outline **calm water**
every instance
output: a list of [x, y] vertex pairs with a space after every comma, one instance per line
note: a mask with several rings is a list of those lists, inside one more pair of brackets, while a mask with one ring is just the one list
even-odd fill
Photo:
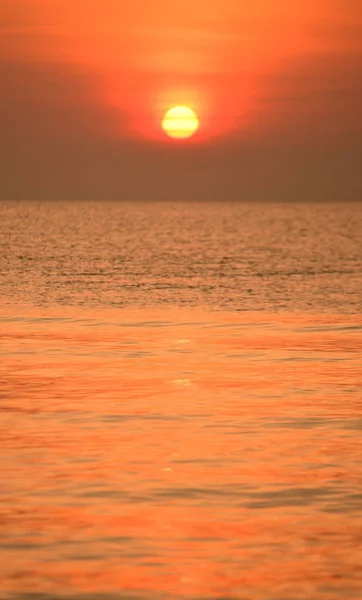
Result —
[[62, 204], [2, 203], [0, 211], [0, 600], [214, 600], [360, 600], [362, 593], [362, 208], [357, 205], [267, 205], [66, 203]]
[[360, 313], [362, 305], [362, 204], [307, 205], [226, 204], [80, 203], [0, 203], [0, 284], [2, 305], [31, 302], [42, 307], [66, 305], [104, 308], [108, 306], [152, 309], [162, 306], [186, 306], [232, 310], [294, 311]]

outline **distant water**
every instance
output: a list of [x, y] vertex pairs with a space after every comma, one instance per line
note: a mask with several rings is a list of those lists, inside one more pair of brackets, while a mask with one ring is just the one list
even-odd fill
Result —
[[328, 600], [359, 600], [362, 596], [362, 211], [358, 205], [298, 205], [50, 203], [2, 203], [0, 209], [0, 600]]
[[80, 305], [96, 307], [113, 306], [117, 307], [204, 306], [229, 310], [340, 312], [360, 312], [362, 305], [362, 204], [299, 204], [135, 203], [13, 203], [0, 203], [0, 284], [2, 304], [30, 302], [39, 306]]

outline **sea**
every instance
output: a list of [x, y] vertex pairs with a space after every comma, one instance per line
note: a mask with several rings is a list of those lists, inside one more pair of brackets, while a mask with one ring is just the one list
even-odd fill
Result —
[[0, 600], [360, 600], [362, 596], [362, 203], [97, 202], [9, 202], [0, 202]]

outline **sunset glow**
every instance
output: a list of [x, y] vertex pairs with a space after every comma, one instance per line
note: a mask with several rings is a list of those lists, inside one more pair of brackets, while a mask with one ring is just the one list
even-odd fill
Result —
[[0, 600], [189, 600], [196, 599], [299, 600], [362, 600], [362, 432], [362, 258], [362, 0], [30, 0], [0, 0], [0, 522]]
[[[362, 132], [360, 79], [362, 26], [361, 13], [357, 0], [255, 0], [251, 1], [186, 0], [171, 6], [167, 0], [134, 1], [118, 0], [4, 0], [0, 9], [0, 80], [4, 83], [0, 100], [0, 111], [4, 162], [3, 197], [38, 197], [41, 187], [44, 198], [54, 193], [50, 172], [59, 183], [60, 195], [145, 197], [152, 181], [154, 197], [170, 198], [170, 190], [182, 198], [191, 196], [253, 197], [297, 194], [301, 199], [310, 195], [310, 176], [316, 177], [326, 196], [355, 197], [359, 192], [360, 167], [357, 158]], [[200, 125], [189, 127], [191, 121], [163, 122], [167, 111], [178, 106], [191, 108]], [[180, 147], [200, 153], [200, 164], [192, 160], [193, 175], [180, 177], [179, 169], [185, 167], [177, 153]], [[36, 138], [38, 156], [50, 178], [37, 177], [32, 152], [26, 153], [27, 143]], [[120, 154], [129, 162], [118, 178]], [[240, 192], [240, 163], [248, 173], [242, 180], [245, 189]], [[322, 145], [331, 154], [332, 170], [321, 149]], [[7, 149], [13, 144], [25, 158]], [[165, 178], [165, 160], [171, 161]], [[17, 163], [22, 165], [21, 177], [17, 173]], [[217, 155], [222, 145], [229, 149]], [[64, 170], [64, 156], [70, 165]]]
[[[272, 103], [265, 104], [266, 99], [275, 94], [276, 78], [282, 76], [305, 56], [308, 66], [313, 54], [322, 56], [333, 51], [326, 35], [315, 36], [325, 14], [332, 25], [338, 16], [336, 8], [325, 0], [290, 3], [282, 0], [275, 9], [275, 2], [260, 0], [246, 4], [234, 0], [227, 4], [185, 1], [171, 11], [167, 0], [159, 0], [140, 6], [121, 2], [94, 0], [74, 3], [67, 0], [50, 3], [40, 0], [32, 0], [26, 13], [27, 26], [12, 30], [5, 38], [6, 52], [15, 57], [26, 56], [26, 60], [57, 65], [73, 65], [93, 74], [98, 81], [92, 93], [103, 111], [114, 107], [116, 120], [112, 129], [119, 138], [125, 134], [138, 138], [159, 138], [159, 116], [175, 105], [193, 106], [194, 99], [199, 103], [193, 110], [206, 112], [209, 118], [202, 131], [205, 140], [247, 129], [266, 129], [274, 121], [276, 108], [283, 119], [281, 110]], [[344, 45], [353, 49], [353, 39], [344, 38]], [[283, 97], [285, 82], [278, 91]], [[303, 104], [294, 107], [299, 113]]]

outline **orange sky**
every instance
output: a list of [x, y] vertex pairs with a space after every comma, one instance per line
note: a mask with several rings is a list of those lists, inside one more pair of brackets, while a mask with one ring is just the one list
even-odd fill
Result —
[[[249, 2], [213, 0], [189, 0], [173, 4], [166, 0], [5, 0], [0, 9], [0, 49], [5, 91], [1, 113], [19, 123], [19, 117], [25, 121], [24, 127], [33, 122], [31, 106], [44, 116], [50, 130], [72, 131], [75, 136], [83, 127], [89, 134], [117, 140], [154, 141], [170, 146], [160, 127], [163, 113], [174, 104], [189, 104], [199, 115], [201, 128], [193, 140], [208, 144], [218, 140], [251, 139], [277, 140], [282, 137], [347, 136], [361, 128], [361, 87], [357, 75], [362, 64], [362, 11], [357, 0], [255, 0]], [[23, 105], [21, 114], [15, 116], [14, 101]], [[59, 109], [66, 121], [59, 126]], [[25, 80], [25, 95], [20, 93]]]

